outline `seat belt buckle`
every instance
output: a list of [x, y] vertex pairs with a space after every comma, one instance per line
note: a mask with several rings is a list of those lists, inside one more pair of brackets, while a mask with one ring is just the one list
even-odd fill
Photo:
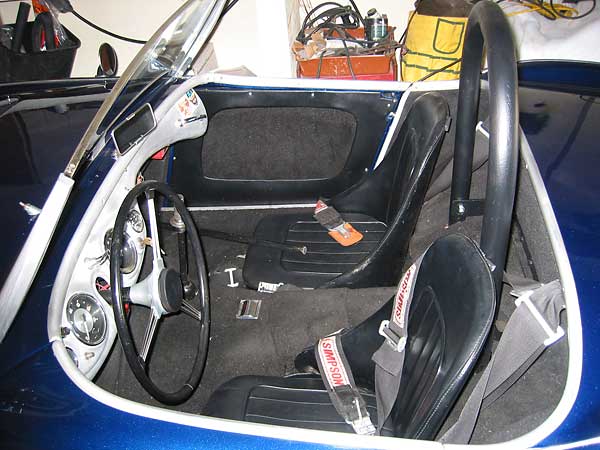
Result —
[[376, 429], [372, 422], [368, 413], [363, 405], [362, 406], [359, 398], [354, 398], [353, 404], [356, 408], [356, 412], [358, 417], [355, 419], [346, 419], [346, 423], [352, 426], [356, 434], [363, 435], [375, 435]]
[[393, 331], [389, 326], [390, 322], [389, 320], [383, 320], [380, 324], [378, 334], [385, 338], [387, 343], [397, 352], [403, 352], [405, 348], [406, 344], [407, 338], [403, 336], [400, 336]]
[[346, 222], [335, 208], [326, 204], [321, 198], [316, 205], [313, 216], [322, 226], [328, 230], [328, 234], [342, 246], [350, 246], [358, 242], [363, 239], [363, 235], [353, 227], [350, 223]]
[[345, 222], [344, 224], [329, 231], [328, 234], [335, 240], [340, 244], [345, 247], [350, 246], [360, 241], [363, 237], [362, 233], [358, 231], [349, 223]]
[[375, 427], [371, 421], [369, 416], [365, 416], [352, 422], [352, 421], [347, 422], [353, 427], [356, 434], [363, 435], [375, 435], [376, 431]]
[[530, 290], [522, 293], [519, 297], [515, 299], [515, 304], [518, 308], [520, 304], [524, 303], [534, 318], [546, 333], [548, 337], [544, 340], [543, 344], [547, 347], [561, 339], [565, 334], [564, 329], [560, 326], [557, 327], [556, 331], [553, 330], [534, 304], [531, 301], [530, 297], [534, 292]]

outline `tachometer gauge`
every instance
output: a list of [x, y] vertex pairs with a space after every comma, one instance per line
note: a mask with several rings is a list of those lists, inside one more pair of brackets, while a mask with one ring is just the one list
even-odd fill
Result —
[[67, 303], [66, 308], [66, 318], [74, 334], [79, 340], [88, 345], [97, 345], [104, 339], [106, 332], [106, 317], [104, 311], [95, 298], [90, 295], [80, 293], [71, 297]]
[[127, 217], [127, 221], [133, 230], [137, 233], [141, 233], [144, 228], [144, 220], [140, 212], [135, 209], [131, 209], [128, 213]]

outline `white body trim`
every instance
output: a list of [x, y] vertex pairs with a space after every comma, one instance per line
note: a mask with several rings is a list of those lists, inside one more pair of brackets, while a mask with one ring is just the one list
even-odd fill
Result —
[[45, 254], [56, 226], [60, 218], [65, 204], [75, 182], [64, 175], [60, 174], [46, 201], [40, 214], [34, 220], [36, 221], [0, 292], [0, 343], [3, 340], [28, 292]]
[[[313, 208], [316, 206], [316, 202], [314, 203], [284, 204], [264, 205], [247, 205], [225, 206], [212, 206], [190, 207], [186, 207], [190, 211], [225, 211], [248, 210], [262, 210], [283, 209], [306, 208]], [[173, 211], [173, 207], [163, 207], [160, 211]]]
[[539, 169], [524, 133], [520, 129], [520, 146], [521, 154], [534, 189], [551, 243], [562, 285], [568, 318], [568, 328], [567, 333], [569, 348], [569, 355], [567, 379], [562, 397], [555, 409], [545, 421], [537, 428], [517, 439], [501, 444], [497, 444], [489, 447], [511, 446], [511, 448], [521, 448], [534, 446], [557, 429], [567, 416], [573, 405], [578, 394], [582, 372], [583, 350], [582, 328], [578, 297], [575, 282], [562, 236]]

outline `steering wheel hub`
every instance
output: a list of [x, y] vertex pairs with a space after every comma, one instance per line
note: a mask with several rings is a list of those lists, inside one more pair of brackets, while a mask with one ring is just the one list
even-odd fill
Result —
[[168, 268], [161, 271], [158, 282], [159, 294], [160, 301], [162, 306], [167, 313], [174, 313], [180, 310], [184, 294], [180, 273], [173, 269]]

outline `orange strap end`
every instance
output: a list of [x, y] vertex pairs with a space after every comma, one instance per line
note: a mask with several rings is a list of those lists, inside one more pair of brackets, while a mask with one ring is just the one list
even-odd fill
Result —
[[364, 235], [358, 231], [349, 223], [345, 223], [344, 227], [350, 234], [350, 236], [346, 238], [340, 233], [336, 231], [329, 231], [328, 234], [340, 244], [345, 247], [350, 246], [362, 240]]

